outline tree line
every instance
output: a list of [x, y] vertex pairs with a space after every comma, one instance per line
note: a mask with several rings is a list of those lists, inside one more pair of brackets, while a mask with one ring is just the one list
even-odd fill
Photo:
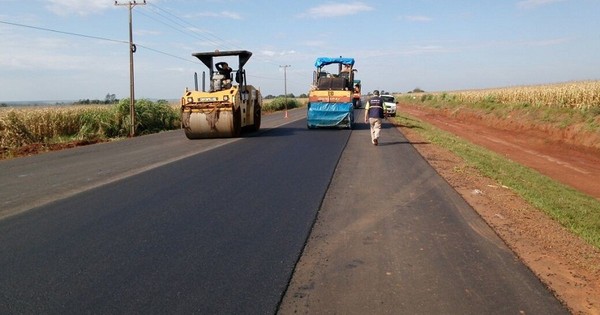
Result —
[[79, 105], [89, 105], [110, 104], [116, 104], [120, 101], [118, 100], [115, 94], [108, 93], [105, 97], [105, 99], [103, 100], [96, 99], [92, 100], [88, 99], [81, 99], [75, 102], [74, 103], [74, 104]]

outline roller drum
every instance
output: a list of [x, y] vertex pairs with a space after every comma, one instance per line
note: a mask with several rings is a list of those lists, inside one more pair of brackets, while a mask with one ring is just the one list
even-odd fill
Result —
[[239, 126], [235, 126], [240, 123], [235, 121], [234, 115], [230, 109], [213, 109], [211, 110], [196, 110], [183, 113], [183, 125], [187, 138], [191, 139], [206, 138], [235, 137], [239, 135]]

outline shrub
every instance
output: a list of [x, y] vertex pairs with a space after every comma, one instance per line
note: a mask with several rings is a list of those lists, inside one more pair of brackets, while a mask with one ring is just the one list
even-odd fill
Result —
[[[283, 97], [278, 97], [268, 102], [263, 103], [263, 111], [268, 112], [284, 110], [286, 109], [286, 99]], [[294, 98], [287, 98], [287, 109], [297, 108], [301, 106], [300, 102]]]
[[[141, 99], [135, 101], [136, 130], [137, 135], [154, 133], [165, 130], [171, 130], [179, 128], [179, 112], [175, 109], [165, 100], [160, 100], [155, 102], [145, 99]], [[130, 123], [130, 99], [123, 99], [118, 103], [115, 125], [120, 136], [128, 135]]]

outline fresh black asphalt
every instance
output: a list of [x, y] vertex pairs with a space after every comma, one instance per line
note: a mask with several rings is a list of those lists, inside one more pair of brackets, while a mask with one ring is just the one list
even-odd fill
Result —
[[[17, 207], [26, 199], [14, 199], [10, 206], [20, 211], [0, 221], [0, 314], [272, 314], [289, 310], [287, 295], [296, 293], [304, 272], [312, 273], [313, 279], [323, 276], [326, 266], [317, 270], [295, 269], [308, 239], [305, 255], [309, 258], [311, 248], [328, 249], [315, 242], [315, 236], [342, 233], [350, 240], [359, 238], [368, 243], [365, 235], [374, 225], [394, 242], [400, 234], [403, 243], [382, 243], [369, 249], [348, 246], [348, 253], [369, 253], [385, 259], [371, 266], [369, 259], [353, 259], [344, 262], [345, 269], [358, 271], [336, 279], [336, 273], [318, 279], [331, 279], [331, 289], [319, 296], [319, 286], [310, 295], [330, 308], [312, 305], [309, 313], [365, 313], [360, 309], [341, 305], [353, 290], [354, 301], [366, 300], [375, 292], [389, 292], [385, 296], [410, 305], [405, 309], [426, 305], [453, 313], [483, 310], [541, 310], [554, 314], [566, 312], [540, 282], [497, 240], [489, 241], [490, 233], [479, 231], [486, 226], [415, 152], [404, 154], [409, 145], [398, 131], [387, 125], [384, 134], [394, 139], [379, 147], [369, 145], [364, 124], [353, 130], [307, 130], [305, 120], [300, 119], [276, 128], [266, 127], [260, 134], [248, 135], [237, 141], [203, 140], [190, 142], [191, 146], [209, 145], [210, 149], [178, 154], [181, 158], [165, 157], [168, 163], [152, 162], [153, 167], [142, 167], [125, 175], [101, 180], [85, 189], [62, 191], [60, 198], [39, 199], [35, 208]], [[336, 229], [354, 220], [365, 220], [360, 211], [371, 196], [381, 210], [389, 194], [387, 218], [373, 217], [377, 224], [341, 231]], [[369, 176], [369, 170], [383, 171], [378, 165], [369, 165], [369, 159], [382, 155], [393, 175], [380, 186], [381, 176]], [[30, 191], [30, 186], [17, 184], [21, 173], [34, 174], [25, 166], [13, 161], [4, 165], [7, 173], [17, 167], [12, 191]], [[397, 264], [385, 282], [369, 282], [364, 279], [379, 277], [377, 268]], [[337, 247], [334, 252], [317, 255], [317, 260], [330, 254], [332, 266], [350, 257]], [[77, 160], [75, 154], [52, 154], [45, 158], [48, 164], [60, 164], [60, 159]], [[363, 188], [377, 184], [386, 195], [369, 194]], [[398, 313], [397, 305], [390, 305], [372, 313]], [[136, 158], [148, 159], [165, 153], [158, 149]], [[476, 295], [476, 308], [455, 305], [467, 305], [469, 295]], [[144, 138], [150, 144], [171, 135], [157, 135]], [[120, 151], [127, 150], [127, 141], [120, 144], [107, 144], [106, 150], [120, 145]], [[79, 179], [65, 175], [64, 185], [71, 185]], [[457, 291], [461, 283], [469, 283], [470, 292]], [[53, 173], [52, 182], [61, 187], [60, 174]], [[397, 290], [390, 294], [390, 287], [373, 287], [368, 284], [391, 285]], [[347, 287], [361, 280], [366, 287]], [[398, 188], [391, 178], [404, 178]], [[39, 192], [55, 190], [40, 185]], [[87, 155], [89, 160], [96, 154], [82, 149]], [[359, 271], [364, 264], [372, 273]], [[422, 252], [407, 258], [406, 253]], [[462, 299], [465, 303], [450, 303]]]
[[200, 154], [67, 198], [1, 221], [0, 266], [2, 277], [0, 284], [0, 309], [2, 313], [131, 313], [270, 314], [275, 312], [317, 213], [322, 199], [350, 132], [308, 131], [301, 120], [284, 127]]

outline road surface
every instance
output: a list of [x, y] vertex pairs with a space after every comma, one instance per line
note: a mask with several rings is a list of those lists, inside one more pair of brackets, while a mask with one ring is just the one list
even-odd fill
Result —
[[293, 111], [288, 119], [275, 115], [265, 117], [263, 131], [242, 138], [189, 141], [178, 131], [0, 162], [2, 213], [0, 232], [0, 313], [197, 313], [206, 314], [371, 313], [503, 313], [558, 314], [566, 311], [449, 186], [434, 172], [397, 130], [386, 123], [380, 147], [370, 145], [365, 124], [354, 130], [307, 130], [300, 111]]

